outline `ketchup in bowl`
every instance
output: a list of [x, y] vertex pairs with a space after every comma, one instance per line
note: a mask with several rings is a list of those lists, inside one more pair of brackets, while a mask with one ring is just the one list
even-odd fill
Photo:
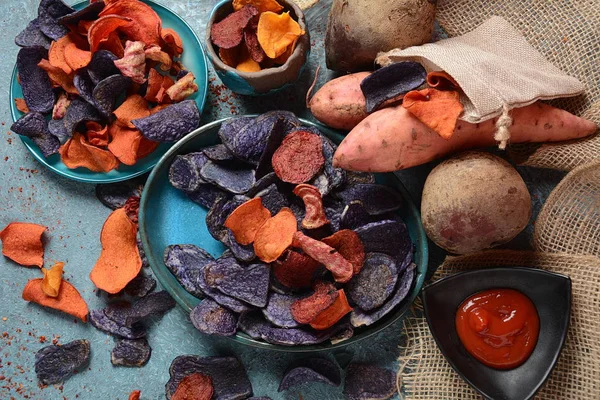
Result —
[[463, 345], [471, 355], [484, 364], [493, 368], [505, 370], [515, 368], [522, 364], [528, 359], [536, 345], [539, 332], [539, 318], [535, 307], [529, 298], [520, 292], [512, 289], [491, 289], [474, 294], [462, 302], [457, 311], [455, 322], [458, 335]]

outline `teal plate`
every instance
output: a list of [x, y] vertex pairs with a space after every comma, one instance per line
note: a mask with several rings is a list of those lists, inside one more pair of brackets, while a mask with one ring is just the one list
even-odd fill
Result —
[[[20, 136], [24, 144], [36, 159], [47, 168], [64, 177], [77, 181], [93, 183], [112, 183], [127, 180], [145, 173], [152, 169], [173, 144], [165, 143], [159, 145], [155, 151], [132, 166], [121, 164], [118, 168], [107, 173], [92, 172], [84, 168], [70, 169], [63, 164], [58, 153], [47, 158], [43, 156], [38, 147], [28, 138]], [[143, 0], [154, 9], [162, 20], [163, 28], [172, 28], [177, 32], [183, 43], [184, 51], [181, 57], [181, 61], [186, 68], [194, 73], [199, 90], [188, 98], [196, 101], [201, 114], [205, 105], [208, 88], [208, 77], [207, 62], [204, 50], [197, 36], [189, 25], [173, 11], [150, 0]], [[10, 108], [13, 121], [18, 120], [23, 114], [17, 109], [13, 99], [23, 97], [22, 91], [17, 79], [17, 70], [15, 65], [12, 76], [10, 88]], [[78, 10], [90, 3], [83, 1], [72, 6]]]
[[[217, 134], [219, 128], [226, 118], [206, 125], [194, 131], [179, 141], [163, 156], [154, 169], [148, 179], [143, 192], [139, 212], [139, 229], [144, 249], [154, 273], [159, 281], [188, 314], [201, 300], [187, 293], [163, 263], [163, 253], [166, 247], [173, 244], [193, 244], [203, 248], [216, 258], [225, 250], [224, 245], [214, 239], [208, 231], [205, 222], [207, 210], [193, 202], [182, 192], [172, 187], [168, 179], [169, 166], [177, 155], [190, 153], [219, 142]], [[348, 345], [371, 336], [392, 324], [404, 315], [421, 290], [426, 275], [428, 257], [427, 240], [421, 222], [419, 212], [406, 189], [393, 173], [377, 174], [377, 181], [394, 188], [401, 194], [404, 200], [404, 206], [398, 212], [406, 224], [416, 249], [415, 260], [417, 267], [417, 275], [409, 296], [392, 312], [371, 326], [355, 329], [355, 335], [350, 339], [334, 344], [327, 342], [319, 345], [291, 347], [271, 344], [253, 339], [241, 332], [231, 337], [234, 341], [261, 348], [290, 352], [303, 352], [327, 350]], [[302, 119], [302, 124], [315, 127], [339, 145], [344, 136]]]

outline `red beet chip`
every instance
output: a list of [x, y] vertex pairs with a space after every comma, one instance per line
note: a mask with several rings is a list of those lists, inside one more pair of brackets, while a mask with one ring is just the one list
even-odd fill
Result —
[[329, 223], [329, 221], [327, 217], [323, 206], [321, 193], [319, 191], [316, 187], [308, 184], [299, 184], [293, 191], [294, 194], [298, 196], [303, 200], [305, 207], [305, 215], [302, 221], [302, 226], [307, 229], [315, 229], [323, 226]]
[[327, 269], [331, 271], [336, 282], [344, 283], [349, 281], [352, 277], [354, 273], [354, 267], [352, 263], [346, 259], [334, 248], [318, 240], [316, 240], [305, 235], [301, 231], [297, 231], [294, 235], [293, 242], [293, 246], [301, 249], [309, 256], [318, 262], [324, 265]]
[[311, 296], [298, 300], [291, 305], [290, 310], [293, 317], [298, 323], [304, 324], [308, 324], [322, 312], [334, 303], [339, 294], [334, 285], [328, 282], [317, 282], [314, 289], [314, 292]]
[[273, 273], [278, 282], [287, 287], [293, 289], [297, 289], [310, 288], [314, 274], [320, 265], [319, 263], [306, 255], [288, 249], [283, 260], [278, 260], [271, 264]]
[[265, 55], [263, 50], [258, 41], [257, 32], [256, 34], [256, 29], [251, 29], [251, 27], [247, 27], [244, 31], [244, 38], [245, 44], [251, 57], [255, 62], [260, 63], [264, 61]]
[[258, 15], [259, 12], [257, 8], [251, 5], [246, 5], [241, 9], [229, 15], [219, 22], [214, 24], [211, 29], [211, 39], [214, 44], [220, 48], [229, 49], [234, 48], [242, 42], [244, 34], [244, 28], [247, 26], [254, 16]]
[[360, 272], [365, 260], [365, 252], [363, 244], [357, 233], [352, 230], [344, 229], [336, 232], [330, 236], [322, 239], [323, 242], [337, 250], [339, 254], [340, 254], [353, 265], [353, 274], [356, 275]]
[[322, 152], [322, 141], [319, 135], [300, 129], [289, 133], [283, 140], [281, 144], [274, 154], [272, 160], [272, 165], [276, 174], [282, 181], [295, 184], [300, 184], [311, 180], [321, 169], [325, 161]]

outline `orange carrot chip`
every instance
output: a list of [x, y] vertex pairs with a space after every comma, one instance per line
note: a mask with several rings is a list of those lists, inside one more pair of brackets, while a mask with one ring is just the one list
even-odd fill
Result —
[[92, 55], [90, 51], [83, 50], [77, 47], [77, 46], [74, 42], [70, 42], [72, 43], [67, 44], [64, 51], [64, 58], [68, 66], [73, 70], [77, 70], [86, 67], [90, 63]]
[[16, 107], [20, 112], [25, 113], [25, 114], [30, 112], [30, 111], [24, 99], [22, 98], [16, 98], [14, 99]]
[[232, 232], [236, 241], [240, 244], [247, 245], [253, 242], [257, 232], [262, 226], [271, 216], [270, 211], [262, 205], [262, 199], [258, 197], [247, 201], [236, 208], [227, 218], [224, 224], [225, 227], [229, 228]]
[[332, 247], [341, 255], [353, 265], [353, 274], [355, 275], [359, 273], [364, 263], [365, 255], [364, 246], [358, 234], [352, 230], [348, 229], [344, 229], [336, 232], [330, 236], [322, 239], [322, 242]]
[[436, 132], [444, 139], [448, 139], [453, 136], [457, 121], [463, 111], [463, 107], [460, 101], [458, 91], [442, 91], [431, 88], [418, 91], [411, 91], [404, 96], [402, 106], [427, 126]]
[[169, 54], [174, 57], [178, 57], [182, 54], [184, 50], [182, 41], [179, 35], [173, 29], [167, 28], [162, 30], [161, 34], [163, 42], [163, 49]]
[[324, 330], [331, 327], [347, 314], [353, 310], [353, 309], [349, 304], [345, 293], [343, 289], [339, 289], [337, 294], [339, 294], [334, 303], [319, 314], [309, 323], [312, 328], [318, 330]]
[[288, 208], [284, 207], [274, 216], [268, 219], [260, 228], [256, 233], [254, 241], [254, 249], [258, 258], [267, 263], [272, 262], [279, 258], [292, 243], [294, 234], [297, 230], [297, 221], [292, 211]]
[[92, 121], [88, 121], [85, 123], [86, 129], [86, 137], [89, 143], [94, 146], [103, 147], [107, 146], [109, 141], [108, 126], [103, 126], [97, 122]]
[[307, 184], [300, 184], [294, 188], [293, 193], [303, 200], [305, 207], [305, 216], [302, 222], [302, 226], [307, 229], [315, 229], [323, 226], [329, 223], [322, 202], [322, 196], [318, 189], [314, 186]]
[[42, 234], [48, 228], [37, 224], [18, 222], [12, 222], [5, 227], [0, 233], [0, 239], [2, 242], [2, 254], [20, 265], [29, 266], [35, 266], [42, 267], [44, 252], [42, 241]]
[[110, 214], [103, 226], [100, 239], [102, 246], [102, 251], [100, 256], [90, 274], [90, 278], [95, 285], [100, 289], [112, 294], [120, 292], [129, 282], [137, 276], [141, 268], [142, 263], [136, 241], [137, 227], [128, 217], [125, 209], [119, 208]]
[[146, 100], [138, 94], [135, 94], [128, 97], [114, 112], [114, 113], [117, 118], [117, 123], [122, 126], [135, 129], [135, 126], [130, 122], [133, 120], [146, 117], [150, 115], [150, 111]]
[[88, 309], [87, 304], [75, 287], [70, 283], [63, 280], [60, 286], [60, 290], [57, 297], [51, 297], [46, 295], [42, 289], [43, 279], [33, 279], [28, 282], [23, 290], [22, 297], [25, 301], [33, 302], [43, 306], [55, 309], [67, 313], [80, 319], [84, 322], [87, 322]]
[[155, 44], [160, 46], [161, 40], [162, 21], [156, 12], [148, 5], [138, 0], [120, 0], [109, 4], [99, 13], [100, 17], [111, 15], [116, 15], [122, 17], [129, 18], [133, 23], [118, 28], [130, 41], [141, 41], [147, 46]]
[[432, 71], [427, 74], [426, 81], [429, 86], [441, 90], [455, 90], [460, 89], [460, 85], [454, 80], [454, 78], [444, 71]]
[[65, 73], [65, 74], [70, 75], [73, 71], [71, 67], [67, 63], [65, 57], [65, 49], [68, 44], [73, 43], [71, 39], [71, 35], [66, 35], [56, 41], [53, 41], [50, 46], [48, 58], [51, 65], [55, 67], [61, 68]]
[[140, 140], [137, 151], [136, 159], [139, 160], [149, 155], [150, 154], [158, 147], [159, 143], [148, 139], [146, 138], [142, 135], [140, 139]]
[[94, 21], [90, 20], [82, 20], [78, 22], [76, 31], [80, 34], [86, 36], [87, 36], [90, 28]]
[[118, 167], [119, 163], [115, 156], [109, 151], [101, 149], [90, 144], [85, 140], [84, 136], [76, 132], [73, 137], [60, 147], [59, 151], [62, 161], [68, 168], [73, 169], [83, 167], [95, 172], [108, 172]]
[[299, 37], [305, 34], [299, 24], [286, 12], [281, 14], [277, 14], [273, 12], [265, 12], [260, 15], [257, 32], [258, 40], [266, 55], [270, 58], [274, 59], [284, 54], [287, 48]]
[[[165, 92], [169, 99], [174, 102], [178, 102], [182, 101], [194, 93], [198, 91], [198, 85], [194, 82], [195, 78], [194, 74], [190, 70], [185, 76], [178, 80], [171, 86], [166, 89]], [[165, 83], [163, 79], [163, 88]]]
[[41, 269], [44, 275], [41, 287], [43, 292], [48, 296], [53, 297], [57, 297], [59, 294], [62, 281], [64, 262], [58, 262], [48, 270], [44, 268]]
[[125, 48], [120, 38], [119, 33], [116, 31], [109, 34], [108, 38], [100, 44], [99, 49], [107, 50], [111, 52], [121, 59], [124, 56]]
[[139, 130], [120, 126], [116, 123], [112, 123], [109, 129], [109, 136], [111, 137], [111, 141], [108, 145], [108, 150], [122, 163], [126, 165], [134, 165], [137, 161], [138, 150], [142, 136]]
[[88, 40], [90, 47], [92, 53], [100, 49], [101, 44], [114, 40], [115, 34], [118, 40], [117, 29], [130, 25], [132, 22], [131, 18], [127, 18], [119, 15], [105, 15], [96, 20], [90, 27], [88, 33]]
[[233, 7], [236, 12], [246, 5], [251, 5], [257, 8], [261, 12], [272, 11], [270, 12], [279, 13], [285, 8], [279, 4], [276, 0], [233, 0]]
[[73, 83], [72, 77], [66, 74], [61, 68], [52, 66], [48, 60], [42, 59], [38, 64], [38, 66], [48, 73], [50, 80], [57, 85], [61, 87], [67, 92], [73, 94], [79, 94]]

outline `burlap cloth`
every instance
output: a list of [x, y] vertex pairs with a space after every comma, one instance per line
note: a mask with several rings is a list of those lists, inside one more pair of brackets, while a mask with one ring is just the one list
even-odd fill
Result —
[[[437, 19], [445, 31], [451, 36], [461, 35], [472, 30], [494, 15], [502, 16], [514, 27], [521, 32], [532, 46], [542, 53], [549, 61], [568, 74], [577, 78], [586, 85], [586, 93], [581, 96], [550, 101], [552, 105], [562, 108], [600, 124], [600, 41], [597, 36], [600, 31], [600, 3], [594, 0], [438, 0]], [[565, 170], [570, 170], [580, 165], [591, 162], [600, 158], [600, 135], [582, 140], [575, 144], [512, 145], [511, 149], [516, 161], [524, 165]]]

